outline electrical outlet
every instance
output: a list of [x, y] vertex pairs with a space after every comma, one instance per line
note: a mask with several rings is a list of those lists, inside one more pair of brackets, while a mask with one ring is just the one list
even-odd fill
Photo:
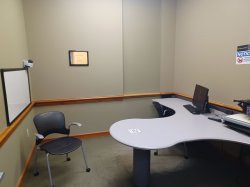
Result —
[[30, 135], [30, 133], [28, 128], [27, 127], [26, 131], [28, 138]]

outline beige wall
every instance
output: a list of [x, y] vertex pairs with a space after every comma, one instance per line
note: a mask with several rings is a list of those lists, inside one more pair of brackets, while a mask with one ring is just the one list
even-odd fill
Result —
[[[159, 92], [161, 87], [161, 91], [167, 91], [172, 90], [173, 64], [174, 35], [175, 27], [171, 27], [175, 24], [174, 0], [158, 0], [154, 1], [148, 0], [144, 1], [136, 0], [96, 0], [92, 1], [84, 0], [72, 0], [74, 1], [60, 0], [51, 1], [47, 0], [41, 1], [24, 0], [25, 18], [26, 22], [30, 57], [35, 61], [35, 65], [31, 72], [32, 77], [33, 97], [36, 99], [43, 99], [77, 97], [88, 97], [110, 95], [119, 95], [124, 93]], [[89, 50], [90, 58], [90, 67], [70, 67], [68, 63], [68, 49]]]
[[[231, 103], [234, 98], [247, 98], [250, 90], [246, 85], [249, 78], [249, 66], [235, 66], [235, 52], [238, 45], [250, 43], [250, 28], [245, 20], [250, 16], [248, 9], [250, 2], [246, 0], [219, 0], [215, 1], [203, 0], [158, 0], [154, 1], [126, 0], [56, 0], [52, 1], [46, 0], [23, 0], [25, 16], [23, 17], [22, 0], [1, 0], [0, 5], [0, 19], [1, 23], [0, 36], [0, 48], [2, 52], [0, 58], [1, 68], [22, 67], [21, 60], [29, 57], [35, 61], [34, 67], [31, 71], [33, 99], [42, 99], [88, 97], [114, 95], [119, 95], [125, 93], [176, 91], [192, 95], [195, 83], [201, 84], [210, 88], [210, 99], [227, 103]], [[6, 171], [6, 175], [0, 186], [14, 186], [22, 170], [33, 141], [27, 134], [27, 128], [32, 135], [34, 131], [32, 120], [34, 114], [51, 110], [60, 110], [65, 112], [67, 122], [78, 121], [86, 125], [79, 129], [73, 129], [74, 134], [107, 130], [113, 122], [122, 119], [134, 117], [148, 118], [157, 116], [151, 104], [151, 98], [145, 98], [111, 102], [45, 107], [36, 107], [24, 120], [9, 139], [0, 149], [0, 170]], [[68, 67], [68, 49], [88, 50], [90, 57], [90, 67]], [[1, 109], [0, 130], [6, 127], [4, 110]], [[2, 90], [0, 90], [0, 108], [4, 109]], [[13, 164], [7, 164], [6, 160], [9, 160], [9, 154]], [[26, 38], [24, 19], [26, 23], [27, 39]]]
[[58, 110], [64, 112], [67, 124], [70, 122], [76, 121], [81, 123], [84, 125], [81, 127], [72, 129], [72, 134], [81, 134], [95, 132], [104, 131], [108, 131], [111, 125], [116, 122], [123, 119], [134, 118], [148, 118], [157, 117], [157, 114], [152, 104], [152, 98], [148, 98], [126, 99], [122, 101], [105, 102], [95, 103], [91, 103], [71, 105], [66, 105], [43, 107], [35, 107], [35, 113], [40, 113], [48, 111], [53, 111]]
[[[26, 33], [25, 29], [23, 11], [22, 4], [22, 0], [0, 0], [0, 21], [1, 25], [0, 34], [0, 49], [1, 53], [0, 58], [0, 68], [18, 68], [22, 67], [22, 60], [28, 57], [28, 52], [26, 40]], [[0, 112], [0, 131], [6, 127], [5, 109], [4, 104], [3, 94], [2, 87], [2, 83], [0, 80], [0, 105], [1, 109]]]
[[[24, 0], [24, 6], [30, 57], [35, 61], [34, 66], [31, 70], [33, 93], [34, 99], [43, 99], [84, 97], [88, 97], [125, 94], [129, 93], [160, 92], [160, 76], [167, 80], [161, 82], [162, 86], [166, 82], [166, 87], [163, 86], [163, 92], [172, 88], [171, 82], [173, 75], [173, 56], [172, 52], [174, 48], [174, 29], [169, 28], [175, 24], [175, 10], [175, 4], [173, 0], [160, 0], [154, 1], [148, 0], [144, 1], [138, 0], [96, 0], [92, 1], [84, 0], [77, 0], [69, 1], [65, 0], [43, 1]], [[131, 111], [135, 116], [141, 113], [146, 113], [144, 117], [153, 114], [151, 105], [145, 106], [134, 103], [132, 108], [138, 108], [139, 110], [124, 110], [124, 102], [117, 104], [105, 104], [101, 103], [93, 104], [58, 106], [37, 108], [35, 113], [50, 110], [62, 110], [66, 112], [69, 119], [74, 119], [84, 123], [86, 119], [90, 119], [90, 124], [77, 132], [91, 132], [103, 130], [108, 130], [114, 119], [120, 119], [127, 116], [131, 117]], [[67, 50], [76, 48], [90, 51], [90, 67], [69, 67], [68, 62], [68, 55]], [[159, 71], [169, 65], [167, 76], [164, 76], [164, 71]], [[100, 119], [95, 118], [97, 114]]]
[[235, 65], [235, 53], [238, 45], [250, 44], [250, 26], [246, 20], [250, 17], [250, 13], [249, 9], [250, 5], [250, 0], [211, 0], [188, 0], [177, 0], [176, 27], [176, 37], [175, 60], [174, 89], [176, 91], [192, 95], [194, 89], [195, 83], [198, 83], [208, 87], [210, 90], [209, 95], [211, 100], [215, 100], [229, 104], [232, 104], [233, 99], [245, 99], [250, 97], [250, 89], [249, 85], [250, 73], [250, 65]]
[[145, 1], [137, 0], [123, 0], [123, 46], [124, 80], [124, 93], [132, 93], [168, 91], [172, 91], [173, 89], [174, 54], [175, 36], [175, 0], [143, 0]]
[[129, 93], [159, 92], [160, 66], [160, 51], [161, 29], [160, 31], [161, 23], [161, 0], [153, 0], [123, 0], [123, 46], [124, 68], [124, 93]]
[[160, 91], [163, 92], [169, 92], [173, 91], [174, 75], [175, 50], [175, 41], [176, 15], [176, 1], [174, 0], [162, 0], [161, 9], [161, 53], [160, 74]]
[[[24, 0], [23, 5], [21, 0], [1, 1], [0, 18], [6, 31], [1, 33], [1, 49], [5, 53], [0, 57], [1, 68], [22, 67], [22, 59], [29, 58], [34, 59], [34, 68], [31, 69], [32, 95], [34, 99], [46, 99], [76, 97], [88, 97], [123, 94], [124, 69], [123, 39], [122, 0], [96, 0], [92, 1], [76, 0], [72, 1], [60, 0], [50, 1], [46, 0], [38, 1]], [[0, 149], [0, 171], [5, 170], [6, 174], [0, 186], [14, 186], [23, 171], [25, 163], [34, 141], [33, 136], [34, 129], [32, 119], [36, 113], [52, 110], [59, 110], [65, 112], [67, 122], [78, 121], [85, 124], [81, 129], [73, 129], [73, 134], [108, 130], [111, 124], [121, 119], [136, 117], [147, 118], [157, 116], [151, 102], [152, 97], [143, 99], [130, 99], [122, 101], [110, 102], [47, 107], [38, 107], [32, 110], [7, 141]], [[147, 61], [143, 75], [145, 79], [138, 89], [130, 82], [125, 88], [132, 92], [159, 92], [160, 43], [160, 1], [154, 2], [147, 1], [141, 15], [150, 18], [143, 23], [137, 22], [150, 28], [150, 23], [154, 24], [143, 39], [147, 40], [153, 37], [144, 49], [153, 53], [145, 53], [145, 57], [141, 59], [130, 71], [126, 71], [127, 76], [134, 76], [133, 68], [140, 75], [142, 62], [146, 59]], [[68, 67], [68, 49], [89, 50], [90, 67]], [[5, 128], [5, 118], [1, 118], [1, 127]], [[1, 110], [1, 116], [5, 115], [4, 110]], [[3, 99], [0, 107], [4, 109]], [[28, 33], [26, 39], [25, 25]], [[148, 61], [149, 57], [155, 61]], [[23, 6], [25, 15], [23, 17]], [[133, 16], [138, 16], [139, 12]], [[28, 137], [27, 130], [30, 132]]]
[[[32, 119], [34, 115], [33, 111], [31, 111], [28, 115], [11, 135], [5, 143], [0, 148], [0, 171], [4, 171], [5, 173], [4, 179], [0, 182], [0, 187], [15, 187], [19, 178], [23, 172], [27, 159], [30, 153], [33, 146], [34, 140], [34, 135], [35, 131], [33, 126]], [[28, 130], [28, 135], [27, 132], [27, 128]]]
[[[34, 67], [31, 72], [33, 89], [33, 98], [38, 99], [69, 98], [82, 97], [88, 97], [112, 95], [121, 95], [123, 92], [122, 31], [122, 0], [74, 0], [70, 1], [66, 0], [44, 0], [40, 1], [24, 0], [24, 7], [30, 56], [34, 61]], [[89, 51], [89, 67], [69, 67], [68, 50], [71, 49]]]
[[[0, 21], [1, 25], [0, 34], [0, 49], [1, 53], [0, 58], [0, 68], [22, 68], [22, 60], [28, 58], [28, 54], [26, 34], [24, 21], [22, 0], [0, 0]], [[5, 144], [0, 147], [0, 171], [4, 171], [5, 173], [4, 179], [1, 181], [0, 186], [3, 187], [13, 187], [16, 185], [18, 178], [22, 172], [28, 155], [31, 149], [31, 145], [34, 141], [33, 133], [34, 131], [32, 123], [33, 110], [30, 113], [18, 127], [15, 131], [5, 143]], [[2, 85], [0, 85], [0, 134], [6, 127], [6, 120], [5, 115]], [[27, 135], [27, 129], [28, 129], [30, 136]]]

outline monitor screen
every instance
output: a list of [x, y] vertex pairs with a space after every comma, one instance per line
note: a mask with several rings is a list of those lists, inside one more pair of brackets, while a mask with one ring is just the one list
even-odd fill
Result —
[[194, 93], [192, 102], [195, 107], [200, 111], [198, 112], [204, 113], [206, 110], [206, 105], [208, 101], [208, 93], [209, 89], [205, 87], [201, 86], [197, 84], [196, 84]]

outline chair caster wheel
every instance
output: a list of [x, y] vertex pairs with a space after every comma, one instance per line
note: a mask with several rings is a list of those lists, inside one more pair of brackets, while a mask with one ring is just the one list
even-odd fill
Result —
[[37, 176], [39, 175], [39, 172], [36, 172], [32, 175]]
[[88, 168], [87, 167], [86, 172], [90, 172], [91, 170], [92, 169]]
[[72, 159], [69, 157], [67, 157], [66, 161], [70, 161]]

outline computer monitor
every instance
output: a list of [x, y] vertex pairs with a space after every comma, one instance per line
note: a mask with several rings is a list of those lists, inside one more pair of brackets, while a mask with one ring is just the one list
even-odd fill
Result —
[[208, 93], [209, 89], [200, 85], [196, 84], [194, 93], [192, 101], [192, 104], [197, 108], [200, 113], [204, 113], [208, 110], [206, 110], [206, 105], [208, 102]]

